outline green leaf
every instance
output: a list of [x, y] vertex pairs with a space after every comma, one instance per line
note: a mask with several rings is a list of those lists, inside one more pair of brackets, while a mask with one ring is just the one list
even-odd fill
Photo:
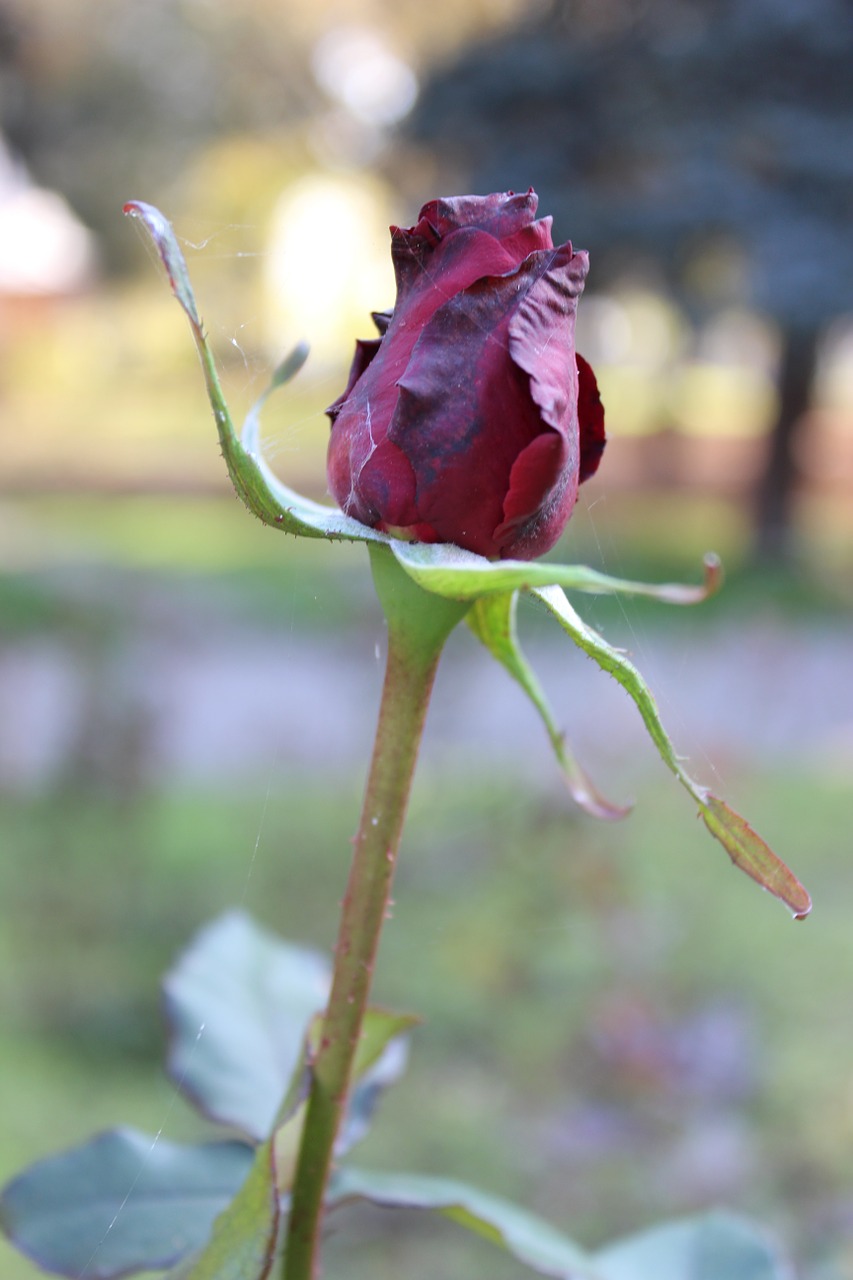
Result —
[[[382, 1093], [403, 1074], [407, 1059], [407, 1034], [419, 1021], [417, 1017], [392, 1013], [382, 1009], [370, 1007], [366, 1010], [352, 1071], [347, 1107], [335, 1144], [334, 1153], [339, 1159], [366, 1135], [376, 1106]], [[311, 1080], [310, 1063], [313, 1059], [323, 1030], [323, 1019], [319, 1015], [311, 1023], [304, 1052], [305, 1070], [293, 1082], [286, 1102], [278, 1115], [273, 1141], [278, 1190], [283, 1193], [290, 1192], [299, 1153]]]
[[189, 1280], [193, 1266], [199, 1261], [201, 1255], [199, 1251], [190, 1255], [165, 1273], [163, 1280]]
[[190, 1253], [182, 1262], [178, 1262], [174, 1267], [170, 1267], [168, 1271], [164, 1273], [163, 1280], [189, 1280], [192, 1273], [192, 1269], [201, 1256], [201, 1253]]
[[366, 1011], [353, 1067], [350, 1099], [335, 1145], [335, 1155], [341, 1157], [366, 1135], [378, 1101], [386, 1089], [400, 1078], [406, 1068], [408, 1053], [408, 1033], [421, 1022], [418, 1016], [394, 1013], [377, 1007], [369, 1007]]
[[[201, 929], [164, 980], [165, 1009], [172, 1033], [169, 1060], [169, 1073], [184, 1093], [208, 1116], [241, 1132], [252, 1141], [264, 1140], [305, 1094], [304, 1080], [312, 1052], [306, 1041], [312, 1025], [321, 1026], [330, 986], [330, 964], [319, 952], [289, 944], [257, 925], [247, 914], [233, 910]], [[401, 1075], [406, 1063], [405, 1035], [419, 1020], [413, 1016], [372, 1008], [367, 1011], [358, 1050], [349, 1105], [338, 1142], [338, 1155], [363, 1137], [381, 1093]], [[299, 1095], [293, 1103], [281, 1098], [296, 1088]]]
[[365, 1078], [374, 1070], [381, 1065], [389, 1044], [402, 1041], [403, 1037], [416, 1026], [420, 1025], [421, 1019], [416, 1015], [398, 1013], [378, 1007], [370, 1007], [366, 1010], [353, 1065], [353, 1080]]
[[299, 1154], [306, 1109], [312, 1081], [310, 1064], [314, 1053], [315, 1029], [322, 1026], [322, 1015], [317, 1014], [311, 1022], [306, 1034], [300, 1062], [290, 1081], [285, 1097], [277, 1113], [269, 1141], [276, 1188], [279, 1194], [289, 1193]]
[[654, 698], [640, 673], [623, 653], [616, 649], [581, 619], [558, 586], [536, 589], [532, 594], [544, 603], [579, 647], [620, 683], [636, 704], [648, 731], [661, 757], [698, 805], [700, 814], [712, 835], [722, 843], [735, 865], [787, 905], [797, 919], [804, 918], [811, 909], [811, 899], [802, 884], [745, 820], [706, 788], [697, 783], [684, 769], [662, 724]]
[[311, 1017], [326, 1006], [331, 968], [325, 957], [309, 949], [288, 944], [254, 923], [246, 913], [234, 911], [217, 918], [197, 934], [164, 981], [165, 1009], [172, 1033], [168, 1062], [170, 1074], [182, 1091], [207, 1115], [259, 1142], [269, 1135], [286, 1086], [301, 1062], [304, 1036]]
[[268, 1280], [279, 1246], [282, 1221], [281, 1205], [277, 1191], [272, 1143], [268, 1141], [258, 1148], [248, 1176], [234, 1199], [215, 1221], [209, 1243], [187, 1269], [180, 1273], [185, 1280]]
[[618, 806], [606, 800], [597, 790], [572, 753], [564, 734], [558, 727], [541, 685], [525, 658], [518, 642], [516, 619], [517, 592], [483, 596], [475, 602], [467, 615], [469, 625], [476, 636], [522, 687], [541, 716], [570, 793], [577, 804], [593, 816], [606, 820], [620, 819], [626, 816], [632, 806]]
[[688, 605], [701, 602], [718, 589], [722, 579], [721, 562], [713, 555], [705, 558], [705, 583], [701, 586], [687, 586], [676, 584], [647, 584], [610, 577], [584, 566], [507, 560], [491, 561], [450, 544], [424, 544], [392, 540], [390, 544], [399, 563], [421, 587], [437, 594], [457, 599], [474, 599], [484, 595], [558, 585], [590, 594], [623, 594], [647, 596], [665, 603]]
[[791, 1269], [765, 1237], [751, 1224], [732, 1215], [717, 1213], [699, 1218], [664, 1224], [609, 1246], [594, 1255], [594, 1265], [601, 1280], [750, 1280], [794, 1280]]
[[218, 1213], [229, 1203], [252, 1165], [253, 1152], [241, 1142], [224, 1142], [193, 1146], [176, 1144], [125, 1129], [104, 1133], [84, 1145], [33, 1165], [8, 1185], [0, 1198], [0, 1225], [13, 1243], [44, 1269], [79, 1280], [105, 1280], [130, 1273], [169, 1266], [203, 1244]]
[[335, 1173], [330, 1185], [328, 1203], [332, 1205], [360, 1199], [383, 1207], [417, 1209], [437, 1212], [497, 1245], [540, 1274], [565, 1280], [598, 1280], [587, 1256], [572, 1242], [542, 1220], [504, 1200], [457, 1181], [429, 1176], [383, 1173], [349, 1167]]

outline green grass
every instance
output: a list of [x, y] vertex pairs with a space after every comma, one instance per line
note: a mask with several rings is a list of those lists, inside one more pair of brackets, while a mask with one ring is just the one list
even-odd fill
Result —
[[[377, 977], [377, 1000], [422, 1015], [406, 1078], [390, 1095], [358, 1158], [375, 1165], [454, 1174], [526, 1203], [590, 1245], [659, 1218], [723, 1201], [774, 1225], [810, 1260], [851, 1248], [844, 1207], [853, 1178], [853, 1023], [848, 1015], [853, 954], [847, 850], [853, 785], [847, 776], [759, 774], [737, 778], [733, 801], [792, 863], [815, 896], [815, 916], [802, 926], [727, 864], [663, 769], [639, 787], [637, 812], [623, 825], [603, 826], [573, 814], [552, 776], [532, 795], [511, 776], [484, 776], [473, 761], [468, 774], [423, 773], [415, 789], [392, 919], [387, 924]], [[227, 907], [242, 904], [286, 937], [330, 948], [363, 779], [289, 775], [273, 778], [270, 796], [105, 790], [82, 766], [76, 788], [28, 801], [8, 795], [0, 808], [0, 1096], [4, 1097], [0, 1181], [24, 1164], [110, 1125], [128, 1123], [179, 1138], [198, 1133], [198, 1123], [161, 1074], [164, 1037], [158, 1002], [159, 978], [197, 927]], [[0, 636], [16, 643], [45, 634], [71, 647], [125, 640], [149, 597], [220, 625], [223, 618], [310, 632], [376, 619], [363, 549], [281, 537], [250, 520], [232, 498], [44, 499], [8, 501], [0, 541]], [[583, 600], [583, 613], [610, 636], [658, 625], [683, 631], [772, 609], [779, 618], [837, 617], [846, 606], [843, 591], [815, 570], [769, 578], [745, 565], [742, 530], [724, 504], [674, 500], [599, 504], [573, 521], [560, 554], [626, 577], [695, 579], [702, 551], [720, 549], [730, 569], [728, 590], [699, 610], [673, 610], [644, 601]], [[520, 1269], [457, 1229], [412, 1215], [347, 1211], [329, 1237], [327, 1274], [352, 1280], [517, 1277]], [[723, 1021], [706, 1054], [723, 1061], [715, 1084], [700, 1061], [679, 1062], [691, 1026], [718, 1013]], [[3, 1280], [32, 1280], [36, 1269], [0, 1243]], [[524, 627], [546, 625], [532, 609]]]
[[[5, 501], [0, 522], [0, 640], [47, 632], [76, 639], [96, 631], [121, 631], [139, 598], [149, 593], [209, 617], [214, 626], [222, 617], [282, 628], [312, 630], [356, 626], [377, 613], [363, 546], [287, 537], [252, 520], [233, 497], [41, 497]], [[736, 621], [769, 612], [784, 620], [835, 619], [848, 616], [850, 572], [830, 572], [820, 559], [804, 560], [799, 567], [771, 572], [751, 566], [745, 558], [742, 512], [718, 501], [647, 496], [580, 510], [552, 556], [562, 561], [587, 563], [610, 574], [647, 581], [700, 581], [702, 553], [714, 548], [724, 556], [726, 588], [699, 608], [675, 609], [642, 598], [582, 597], [578, 603], [585, 617], [618, 644], [627, 628], [661, 628], [686, 636], [717, 621]], [[526, 610], [526, 627], [554, 630], [554, 623], [532, 607]], [[678, 527], [677, 540], [666, 532]]]
[[36, 498], [6, 503], [7, 537], [0, 526], [0, 636], [47, 629], [76, 628], [81, 614], [88, 615], [94, 603], [102, 617], [109, 617], [111, 597], [115, 598], [114, 614], [122, 613], [123, 593], [133, 595], [151, 588], [162, 595], [245, 618], [291, 626], [329, 627], [356, 622], [372, 604], [364, 548], [286, 536], [250, 518], [235, 498], [89, 497], [81, 498]]
[[[853, 1023], [848, 1016], [853, 949], [849, 918], [853, 875], [846, 858], [853, 786], [848, 777], [797, 773], [738, 776], [732, 800], [792, 863], [816, 898], [814, 918], [801, 926], [737, 872], [692, 816], [689, 801], [662, 769], [637, 787], [638, 809], [624, 825], [602, 826], [572, 813], [552, 775], [535, 795], [510, 776], [484, 776], [473, 761], [467, 774], [422, 773], [416, 785], [392, 917], [387, 924], [377, 977], [376, 999], [422, 1015], [407, 1076], [389, 1097], [358, 1158], [375, 1165], [454, 1174], [526, 1203], [589, 1245], [669, 1215], [724, 1202], [774, 1225], [810, 1260], [850, 1248], [844, 1208], [853, 1176]], [[227, 907], [242, 904], [285, 937], [330, 948], [363, 778], [282, 775], [264, 796], [106, 790], [82, 765], [76, 787], [28, 801], [7, 795], [0, 809], [0, 1094], [5, 1102], [0, 1145], [0, 1181], [30, 1161], [116, 1123], [182, 1138], [198, 1133], [198, 1123], [161, 1074], [164, 1037], [158, 998], [159, 978], [197, 927]], [[0, 639], [46, 635], [71, 646], [126, 640], [149, 595], [219, 626], [223, 618], [312, 632], [376, 618], [363, 549], [275, 536], [228, 499], [44, 499], [7, 502], [0, 546]], [[683, 630], [773, 609], [778, 617], [840, 616], [845, 595], [815, 571], [769, 579], [744, 564], [742, 533], [727, 506], [672, 499], [663, 514], [650, 500], [580, 512], [558, 554], [626, 577], [695, 579], [702, 551], [713, 545], [730, 568], [728, 590], [699, 610], [673, 610], [644, 601], [583, 600], [583, 613], [610, 636], [658, 625]], [[327, 1275], [351, 1280], [517, 1278], [520, 1269], [452, 1226], [409, 1215], [346, 1211], [329, 1238]], [[723, 1018], [706, 1054], [724, 1063], [710, 1084], [702, 1061], [678, 1059], [692, 1024]], [[36, 1269], [0, 1243], [3, 1280], [32, 1280]], [[532, 609], [524, 627], [546, 625]]]
[[[809, 884], [817, 903], [812, 920], [794, 926], [781, 906], [736, 872], [694, 819], [680, 790], [659, 774], [641, 789], [637, 811], [624, 825], [601, 826], [571, 813], [560, 794], [519, 792], [510, 778], [481, 777], [473, 767], [469, 777], [421, 776], [415, 792], [392, 918], [387, 926], [375, 989], [379, 1001], [426, 1016], [415, 1035], [409, 1073], [389, 1097], [358, 1158], [376, 1165], [455, 1174], [522, 1200], [589, 1244], [658, 1218], [721, 1200], [762, 1217], [812, 1257], [837, 1243], [824, 1221], [853, 1179], [853, 1114], [848, 1107], [853, 1025], [848, 1016], [853, 949], [849, 918], [853, 873], [844, 855], [853, 789], [848, 780], [792, 774], [740, 778], [734, 799]], [[6, 1101], [0, 1175], [108, 1124], [128, 1123], [181, 1138], [197, 1131], [196, 1123], [158, 1071], [163, 1045], [157, 994], [158, 978], [198, 924], [238, 902], [286, 936], [325, 947], [332, 942], [361, 780], [281, 777], [270, 797], [147, 793], [118, 800], [77, 793], [30, 803], [7, 801], [0, 817], [0, 1002], [4, 1011], [0, 1087]], [[408, 1216], [350, 1213], [330, 1242], [329, 1276], [514, 1276], [520, 1272], [462, 1233]], [[699, 1088], [690, 1070], [669, 1061], [680, 1030], [712, 1007], [729, 1010], [743, 1030], [741, 1085]], [[732, 1134], [747, 1154], [708, 1189], [709, 1134]], [[3, 1249], [0, 1262], [6, 1280], [24, 1280], [36, 1271]]]

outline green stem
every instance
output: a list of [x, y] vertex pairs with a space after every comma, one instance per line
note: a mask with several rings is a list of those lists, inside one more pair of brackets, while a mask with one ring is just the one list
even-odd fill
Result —
[[384, 687], [371, 765], [346, 893], [343, 900], [332, 985], [320, 1046], [313, 1064], [312, 1083], [293, 1187], [282, 1274], [283, 1280], [315, 1280], [320, 1273], [320, 1231], [325, 1191], [331, 1170], [335, 1140], [345, 1108], [354, 1058], [366, 1009], [380, 934], [387, 911], [411, 783], [438, 660], [446, 637], [467, 610], [467, 604], [443, 599], [424, 592], [400, 569], [387, 546], [370, 547], [375, 584], [388, 621], [388, 649]]

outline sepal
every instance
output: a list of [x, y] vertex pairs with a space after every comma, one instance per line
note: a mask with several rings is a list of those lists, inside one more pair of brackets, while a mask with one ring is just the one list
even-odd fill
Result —
[[310, 537], [343, 538], [362, 541], [387, 540], [379, 534], [340, 512], [306, 498], [282, 483], [271, 471], [262, 454], [259, 443], [258, 422], [261, 407], [271, 392], [295, 375], [307, 356], [307, 348], [300, 344], [278, 367], [269, 387], [249, 413], [243, 433], [236, 432], [220, 383], [214, 359], [198, 309], [184, 258], [170, 223], [158, 209], [142, 201], [130, 201], [124, 207], [125, 214], [139, 220], [149, 235], [164, 266], [171, 290], [187, 316], [200, 358], [209, 400], [217, 426], [221, 446], [232, 483], [240, 499], [262, 522], [290, 533]]
[[709, 831], [724, 847], [735, 865], [789, 907], [795, 919], [804, 919], [812, 907], [810, 895], [786, 865], [744, 819], [708, 789], [698, 783], [687, 773], [663, 726], [654, 697], [640, 673], [626, 655], [615, 648], [583, 621], [571, 605], [559, 586], [536, 589], [532, 594], [545, 605], [578, 646], [623, 687], [636, 704], [649, 734], [663, 760], [698, 805], [699, 813]]
[[563, 732], [559, 729], [543, 689], [521, 650], [517, 635], [516, 616], [518, 591], [484, 596], [476, 600], [466, 617], [471, 630], [523, 689], [540, 715], [570, 793], [577, 804], [592, 816], [607, 820], [621, 819], [629, 813], [631, 806], [616, 805], [602, 796], [576, 759]]

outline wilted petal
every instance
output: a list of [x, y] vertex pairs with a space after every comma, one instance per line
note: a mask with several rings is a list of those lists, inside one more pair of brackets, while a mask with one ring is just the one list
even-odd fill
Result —
[[570, 243], [549, 253], [541, 253], [524, 263], [522, 269], [535, 276], [532, 286], [522, 300], [509, 325], [509, 353], [516, 364], [530, 375], [532, 397], [541, 410], [544, 422], [563, 432], [574, 428], [577, 398], [577, 377], [574, 350], [574, 324], [578, 298], [582, 292], [588, 266], [586, 253], [574, 253]]

